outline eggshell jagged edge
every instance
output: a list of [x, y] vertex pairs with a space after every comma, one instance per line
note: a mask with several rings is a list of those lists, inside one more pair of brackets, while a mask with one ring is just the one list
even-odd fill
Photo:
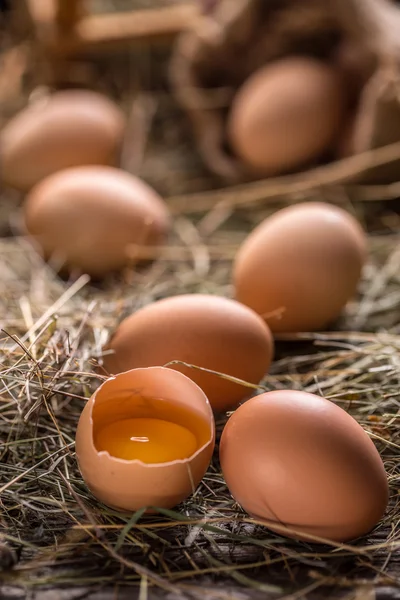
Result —
[[[125, 372], [107, 379], [96, 391], [84, 407], [78, 424], [76, 438], [76, 451], [79, 468], [83, 478], [89, 488], [97, 498], [106, 504], [121, 510], [137, 510], [146, 506], [171, 508], [192, 494], [208, 469], [215, 445], [215, 424], [211, 406], [203, 391], [191, 380], [180, 372], [163, 367], [148, 367]], [[93, 432], [94, 425], [93, 412], [96, 401], [106, 386], [118, 382], [122, 383], [131, 378], [137, 382], [129, 386], [132, 391], [139, 391], [149, 397], [159, 398], [193, 410], [204, 420], [208, 421], [210, 434], [208, 440], [188, 458], [162, 463], [147, 464], [137, 459], [129, 460], [113, 457], [106, 451], [98, 451], [94, 445]], [[142, 492], [137, 488], [132, 495], [130, 483], [132, 479], [141, 483]], [[170, 380], [170, 389], [166, 391], [165, 377]], [[194, 393], [198, 397], [194, 404], [189, 401]], [[108, 393], [117, 394], [122, 385]], [[153, 386], [154, 391], [145, 391]], [[158, 375], [159, 383], [155, 381]]]

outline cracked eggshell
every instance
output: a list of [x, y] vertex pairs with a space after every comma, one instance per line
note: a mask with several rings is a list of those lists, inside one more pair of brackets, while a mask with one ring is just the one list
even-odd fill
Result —
[[46, 260], [53, 259], [66, 270], [84, 272], [96, 278], [102, 277], [109, 273], [134, 263], [138, 250], [142, 247], [159, 245], [165, 238], [169, 228], [169, 211], [160, 196], [149, 186], [138, 178], [113, 167], [97, 166], [84, 166], [64, 170], [50, 176], [33, 188], [27, 197], [23, 209], [24, 224], [27, 232], [34, 239]]
[[313, 394], [297, 391], [281, 391], [265, 393], [251, 399], [236, 410], [225, 426], [220, 443], [220, 459], [223, 475], [233, 497], [253, 517], [265, 522], [267, 527], [287, 536], [302, 539], [302, 533], [335, 541], [351, 540], [369, 532], [383, 516], [388, 502], [388, 483], [383, 463], [373, 443], [357, 421], [334, 403]]
[[[160, 367], [136, 369], [116, 376], [105, 381], [87, 403], [80, 417], [76, 434], [76, 455], [82, 476], [92, 493], [105, 504], [123, 511], [134, 511], [147, 506], [166, 508], [174, 507], [193, 493], [206, 472], [212, 456], [215, 442], [215, 426], [211, 407], [203, 391], [192, 381], [181, 373]], [[117, 421], [133, 415], [137, 417], [170, 418], [186, 417], [197, 431], [199, 445], [195, 453], [187, 459], [162, 463], [146, 464], [138, 460], [126, 460], [113, 457], [106, 451], [97, 452], [94, 441], [94, 429], [100, 422], [109, 423], [111, 419]]]
[[0, 175], [3, 182], [22, 191], [27, 191], [44, 178], [62, 169], [83, 165], [115, 165], [118, 160], [125, 124], [125, 118], [118, 106], [105, 96], [88, 90], [68, 90], [58, 92], [42, 100], [34, 102], [11, 119], [0, 133]]

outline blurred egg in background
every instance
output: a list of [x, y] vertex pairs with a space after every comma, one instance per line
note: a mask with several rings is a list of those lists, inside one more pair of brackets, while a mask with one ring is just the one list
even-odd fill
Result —
[[137, 177], [112, 167], [89, 166], [66, 169], [50, 176], [33, 188], [27, 197], [23, 210], [24, 223], [27, 231], [46, 259], [54, 259], [62, 269], [86, 273], [95, 278], [99, 278], [138, 261], [138, 254], [143, 246], [156, 246], [165, 240], [169, 230], [169, 215], [167, 207], [157, 193]]
[[64, 90], [34, 101], [10, 120], [0, 132], [0, 178], [8, 185], [24, 191], [28, 190], [44, 178], [64, 168], [85, 165], [117, 165], [125, 126], [125, 118], [120, 108], [104, 95], [88, 90]]
[[275, 175], [306, 165], [308, 161], [316, 159], [331, 146], [344, 119], [345, 107], [345, 92], [341, 79], [336, 71], [326, 64], [306, 57], [290, 57], [268, 65], [257, 71], [245, 82], [234, 98], [228, 122], [228, 135], [234, 151], [250, 168], [254, 173], [264, 175]]

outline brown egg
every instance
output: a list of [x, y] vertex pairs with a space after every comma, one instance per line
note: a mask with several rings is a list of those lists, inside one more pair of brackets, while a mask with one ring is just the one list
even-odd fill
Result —
[[301, 167], [308, 161], [315, 159], [329, 147], [335, 138], [345, 111], [345, 100], [340, 78], [333, 68], [312, 58], [291, 57], [270, 64], [257, 71], [244, 83], [235, 96], [228, 122], [228, 134], [233, 150], [250, 169], [260, 174], [273, 175]]
[[328, 204], [310, 202], [289, 207], [279, 211], [261, 223], [248, 237], [238, 251], [234, 266], [234, 282], [236, 299], [261, 314], [274, 332], [293, 332], [323, 329], [339, 316], [342, 309], [355, 292], [366, 256], [366, 238], [358, 222], [348, 213], [340, 208]]
[[76, 432], [76, 454], [80, 470], [83, 478], [94, 495], [105, 504], [121, 510], [134, 511], [144, 507], [172, 508], [193, 493], [207, 470], [213, 451], [215, 439], [215, 427], [210, 405], [202, 390], [192, 381], [182, 374], [169, 369], [155, 367], [147, 369], [137, 369], [107, 380], [88, 401], [81, 415]]
[[33, 188], [26, 200], [24, 207], [24, 218], [27, 231], [37, 243], [46, 259], [52, 258], [62, 265], [64, 269], [87, 273], [94, 277], [101, 277], [132, 262], [139, 247], [147, 245], [157, 245], [165, 238], [170, 223], [166, 206], [156, 192], [138, 178], [112, 167], [91, 166], [67, 169], [50, 176]]
[[9, 121], [0, 134], [0, 178], [6, 184], [25, 191], [46, 177], [64, 168], [83, 165], [113, 165], [117, 163], [119, 150], [122, 142], [125, 120], [121, 111], [111, 100], [97, 93], [83, 90], [60, 91], [45, 100], [36, 102], [22, 111]]
[[229, 420], [223, 432], [220, 444], [221, 467], [227, 484], [234, 498], [250, 515], [265, 522], [268, 527], [284, 535], [300, 538], [305, 534], [336, 541], [351, 540], [369, 532], [383, 516], [388, 500], [388, 484], [383, 464], [375, 447], [360, 425], [345, 411], [321, 397], [303, 392], [282, 390], [266, 393], [253, 398], [239, 407]]
[[[108, 352], [104, 357], [104, 367], [110, 373], [118, 373], [129, 369], [154, 365], [165, 365], [171, 361], [177, 360], [232, 376], [257, 385], [269, 368], [273, 353], [273, 343], [269, 329], [260, 317], [251, 310], [232, 300], [211, 295], [193, 294], [173, 297], [156, 302], [138, 311], [122, 322], [107, 347]], [[173, 368], [185, 373], [203, 389], [214, 410], [223, 411], [235, 405], [250, 393], [249, 389], [239, 384], [206, 372], [175, 364]]]

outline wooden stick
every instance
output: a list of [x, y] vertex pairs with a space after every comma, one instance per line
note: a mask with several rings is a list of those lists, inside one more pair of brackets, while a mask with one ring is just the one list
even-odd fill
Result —
[[[138, 43], [136, 44], [170, 42], [184, 30], [191, 26], [201, 16], [198, 7], [194, 4], [185, 4], [155, 9], [138, 10], [122, 13], [94, 15], [84, 17], [77, 22], [71, 32], [59, 32], [59, 35], [54, 34], [41, 40], [44, 44], [48, 45], [50, 50], [59, 56], [68, 57], [80, 52], [100, 52], [110, 49], [119, 48], [129, 43]], [[46, 12], [42, 6], [42, 12], [36, 12], [34, 19], [38, 24], [47, 23], [56, 17], [48, 5]], [[26, 0], [34, 5], [36, 0]], [[52, 0], [43, 0], [50, 4]]]
[[56, 0], [55, 17], [56, 24], [63, 30], [70, 30], [77, 25], [78, 22], [83, 15], [83, 11], [82, 0]]
[[[83, 7], [78, 0], [23, 0], [30, 24], [33, 29], [36, 43], [33, 49], [40, 58], [40, 62], [43, 66], [42, 79], [45, 83], [66, 80], [71, 59], [80, 54], [102, 53], [123, 48], [129, 43], [143, 44], [162, 43], [171, 43], [176, 36], [196, 22], [202, 16], [196, 3], [171, 6], [163, 8], [131, 11], [126, 13], [85, 16], [81, 20], [75, 11]], [[75, 18], [79, 18], [75, 24], [69, 26]]]
[[132, 11], [128, 13], [120, 13], [87, 17], [80, 22], [77, 28], [77, 33], [83, 43], [94, 45], [113, 42], [122, 42], [135, 39], [150, 39], [162, 37], [174, 37], [190, 25], [199, 14], [195, 5], [187, 4], [149, 10]]
[[38, 29], [37, 33], [42, 34], [44, 28], [47, 30], [53, 24], [55, 17], [56, 9], [55, 0], [42, 0], [38, 2], [37, 0], [25, 0], [25, 4], [28, 12], [34, 25]]

